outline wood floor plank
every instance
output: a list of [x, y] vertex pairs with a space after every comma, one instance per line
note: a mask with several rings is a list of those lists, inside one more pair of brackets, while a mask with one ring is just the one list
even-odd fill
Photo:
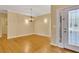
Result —
[[31, 35], [29, 36], [24, 36], [10, 39], [3, 41], [0, 40], [0, 42], [2, 42], [0, 45], [0, 52], [4, 52], [15, 53], [27, 53], [25, 52], [30, 53], [74, 53], [72, 51], [61, 48], [55, 46], [51, 46], [50, 43], [50, 38], [42, 36], [36, 35]]

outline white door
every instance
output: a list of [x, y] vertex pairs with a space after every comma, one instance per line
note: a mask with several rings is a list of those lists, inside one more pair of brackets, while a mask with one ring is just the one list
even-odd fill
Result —
[[64, 9], [61, 11], [62, 21], [62, 39], [60, 41], [62, 40], [64, 47], [65, 48], [77, 51], [79, 52], [79, 6], [75, 6], [70, 8]]

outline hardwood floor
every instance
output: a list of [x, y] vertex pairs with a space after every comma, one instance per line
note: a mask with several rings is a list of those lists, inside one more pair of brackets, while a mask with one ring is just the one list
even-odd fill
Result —
[[37, 35], [31, 35], [29, 36], [18, 37], [16, 38], [5, 40], [7, 39], [0, 39], [0, 52], [6, 53], [4, 52], [9, 53], [24, 53], [22, 52], [27, 53], [25, 52], [32, 53], [75, 53], [71, 51], [66, 49], [61, 48], [54, 46], [52, 46], [48, 43], [50, 43], [50, 38]]

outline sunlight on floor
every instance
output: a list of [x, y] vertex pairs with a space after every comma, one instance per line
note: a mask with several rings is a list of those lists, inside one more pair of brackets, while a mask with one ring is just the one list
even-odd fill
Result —
[[31, 47], [31, 43], [27, 42], [27, 44], [25, 44], [24, 51], [26, 53], [30, 52]]

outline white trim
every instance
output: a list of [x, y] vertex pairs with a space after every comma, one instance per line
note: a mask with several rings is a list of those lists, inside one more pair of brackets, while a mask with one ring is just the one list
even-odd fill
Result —
[[35, 34], [33, 35], [38, 35], [47, 37], [51, 37], [52, 36], [42, 34], [32, 33], [28, 34], [27, 34], [15, 36], [9, 36], [8, 39], [10, 39], [18, 37], [27, 36], [32, 35]]
[[58, 45], [54, 43], [50, 43], [50, 45], [57, 46], [58, 46]]
[[47, 37], [51, 37], [51, 35], [40, 34], [36, 33], [34, 34], [38, 35]]
[[65, 48], [60, 44], [51, 42], [50, 45], [56, 46], [61, 48]]
[[31, 34], [27, 34], [15, 36], [9, 36], [8, 39], [10, 39], [23, 36], [28, 36], [33, 34], [35, 33], [29, 33]]

